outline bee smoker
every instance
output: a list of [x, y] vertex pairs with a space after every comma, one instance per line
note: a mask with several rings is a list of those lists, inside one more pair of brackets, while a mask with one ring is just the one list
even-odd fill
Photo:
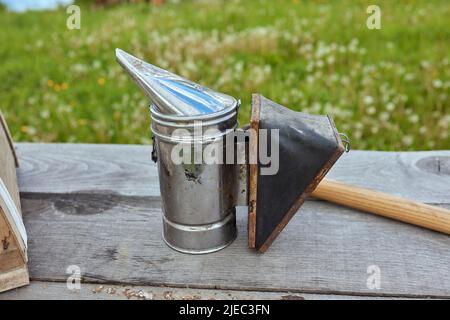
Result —
[[[157, 161], [163, 210], [163, 238], [168, 245], [178, 251], [195, 254], [217, 251], [229, 245], [236, 238], [235, 193], [236, 166], [232, 164], [213, 164], [197, 163], [175, 164], [172, 158], [173, 150], [181, 144], [195, 146], [192, 150], [192, 158], [201, 157], [206, 147], [212, 148], [211, 143], [218, 144], [237, 129], [237, 112], [239, 104], [236, 99], [213, 91], [135, 58], [118, 48], [116, 52], [118, 61], [140, 86], [152, 102], [150, 109], [152, 122], [151, 127], [154, 139], [153, 161]], [[197, 128], [203, 132], [214, 131], [214, 133], [199, 136], [194, 134]]]
[[[228, 246], [236, 238], [236, 205], [248, 206], [248, 245], [264, 253], [295, 213], [307, 196], [317, 185], [344, 150], [342, 142], [331, 119], [326, 116], [310, 115], [290, 110], [259, 95], [253, 95], [251, 124], [248, 130], [237, 129], [237, 114], [240, 102], [231, 96], [217, 92], [145, 62], [117, 48], [116, 59], [150, 99], [151, 125], [154, 140], [152, 158], [157, 162], [163, 210], [163, 238], [170, 247], [181, 252], [195, 254], [214, 252]], [[279, 154], [276, 172], [264, 174], [268, 164], [260, 154], [263, 149], [272, 155]], [[222, 160], [231, 153], [233, 161], [219, 161], [208, 163], [201, 159], [206, 150], [215, 150], [216, 156]], [[267, 139], [262, 133], [266, 131], [270, 132], [271, 143], [267, 144]], [[179, 156], [190, 161], [179, 162], [173, 155]], [[237, 133], [245, 139], [236, 139]]]
[[[151, 106], [152, 129], [155, 149], [154, 156], [158, 166], [163, 207], [163, 236], [166, 243], [171, 247], [179, 251], [189, 253], [204, 253], [211, 252], [224, 248], [236, 238], [235, 195], [235, 187], [236, 169], [235, 165], [195, 163], [175, 164], [172, 158], [174, 147], [184, 143], [189, 147], [195, 146], [192, 150], [193, 158], [201, 157], [205, 149], [214, 144], [219, 145], [221, 140], [232, 134], [237, 125], [237, 108], [236, 101], [225, 107], [222, 111], [194, 116], [175, 116], [162, 114], [155, 105]], [[202, 120], [202, 130], [217, 129], [214, 136], [202, 135], [200, 139], [196, 138], [194, 134], [196, 122]], [[184, 135], [184, 131], [177, 133], [180, 128], [184, 128], [189, 135]]]

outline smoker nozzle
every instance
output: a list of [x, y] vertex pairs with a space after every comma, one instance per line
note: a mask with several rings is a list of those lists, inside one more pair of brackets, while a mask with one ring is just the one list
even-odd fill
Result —
[[133, 56], [122, 50], [117, 48], [116, 51], [116, 57], [118, 62], [133, 79], [144, 92], [145, 94], [161, 113], [170, 115], [185, 116], [192, 116], [212, 113], [232, 107], [236, 107], [238, 103], [236, 99], [230, 96], [213, 90], [188, 80], [177, 75], [148, 63]]

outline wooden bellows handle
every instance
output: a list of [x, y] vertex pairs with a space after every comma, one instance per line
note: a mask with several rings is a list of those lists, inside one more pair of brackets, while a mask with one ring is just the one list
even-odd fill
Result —
[[450, 210], [408, 200], [395, 196], [384, 193], [342, 183], [327, 179], [323, 179], [312, 194], [313, 197], [336, 203], [341, 205], [387, 217], [426, 228], [444, 233], [450, 234]]

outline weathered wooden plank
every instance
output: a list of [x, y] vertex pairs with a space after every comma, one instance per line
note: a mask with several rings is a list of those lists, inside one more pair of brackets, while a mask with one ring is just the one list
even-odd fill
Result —
[[[239, 237], [230, 247], [213, 254], [194, 256], [175, 252], [164, 244], [161, 235], [161, 214], [159, 198], [88, 194], [49, 195], [24, 193], [22, 199], [25, 222], [30, 235], [29, 248], [31, 279], [38, 280], [65, 281], [67, 277], [66, 270], [70, 264], [81, 267], [83, 279], [88, 282], [108, 282], [142, 285], [166, 285], [183, 287], [300, 292], [304, 293], [450, 297], [450, 237], [417, 227], [340, 207], [320, 201], [308, 201], [268, 252], [262, 255], [247, 248], [246, 211], [241, 209], [238, 215]], [[381, 273], [381, 289], [371, 289], [367, 286], [368, 266], [379, 266]]]
[[76, 192], [93, 193], [101, 193], [143, 196], [160, 196], [157, 169], [151, 159], [151, 146], [121, 145], [122, 146], [87, 144], [31, 144], [23, 143], [17, 145], [17, 151], [21, 164], [18, 174], [19, 178], [19, 188], [21, 192], [54, 193], [72, 193]]
[[[19, 174], [20, 190], [24, 192], [55, 193], [91, 192], [139, 196], [159, 196], [157, 170], [150, 157], [151, 146], [119, 145], [59, 144], [31, 144], [23, 143], [18, 145], [18, 152], [21, 163]], [[351, 183], [411, 199], [429, 203], [450, 203], [450, 151], [414, 152], [351, 151], [340, 158], [327, 177], [341, 181]]]
[[[191, 256], [172, 251], [163, 244], [161, 233], [161, 214], [156, 166], [150, 160], [150, 147], [131, 146], [42, 144], [20, 144], [18, 152], [22, 165], [19, 176], [25, 220], [30, 236], [30, 262], [32, 279], [40, 280], [65, 281], [67, 267], [73, 264], [81, 266], [85, 280], [91, 282], [108, 282], [147, 285], [167, 285], [184, 287], [236, 289], [331, 294], [450, 297], [450, 237], [441, 234], [318, 201], [308, 201], [266, 255], [257, 255], [246, 247], [246, 211], [238, 213], [238, 226], [240, 233], [235, 243], [223, 251], [203, 256]], [[332, 171], [330, 177], [425, 202], [448, 204], [450, 199], [450, 176], [447, 167], [450, 151], [399, 153], [355, 151], [343, 157]], [[367, 285], [367, 268], [373, 264], [381, 269], [381, 289], [369, 289]]]
[[16, 167], [18, 163], [10, 134], [5, 119], [0, 111], [0, 292], [24, 285], [29, 282], [27, 269], [26, 265], [27, 261], [26, 242], [26, 233], [23, 227], [20, 204], [20, 199], [18, 183], [16, 173]]
[[1, 292], [29, 284], [29, 276], [28, 269], [26, 265], [21, 265], [23, 266], [8, 271], [0, 274], [0, 284]]
[[385, 299], [394, 300], [403, 298], [389, 297], [363, 296], [331, 295], [327, 295], [283, 292], [250, 291], [199, 289], [147, 286], [128, 286], [109, 284], [98, 285], [100, 284], [81, 283], [80, 289], [69, 290], [65, 283], [32, 281], [29, 286], [7, 292], [0, 294], [0, 300], [49, 300], [53, 299], [64, 300], [145, 300], [260, 300], [360, 300]]

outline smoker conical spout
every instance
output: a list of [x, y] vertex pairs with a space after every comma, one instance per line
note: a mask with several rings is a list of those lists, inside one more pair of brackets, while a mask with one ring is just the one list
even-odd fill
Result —
[[145, 94], [161, 113], [183, 116], [189, 116], [205, 114], [216, 112], [224, 109], [237, 106], [237, 100], [229, 95], [217, 92], [188, 80], [177, 75], [141, 60], [117, 48], [116, 51], [116, 57], [118, 62], [133, 79], [144, 92]]

